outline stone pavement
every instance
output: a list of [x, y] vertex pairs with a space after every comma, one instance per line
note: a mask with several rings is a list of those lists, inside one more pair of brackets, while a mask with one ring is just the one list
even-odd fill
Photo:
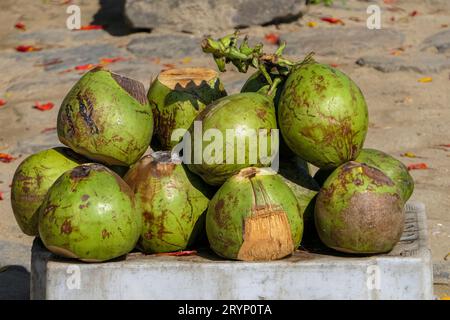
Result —
[[[450, 6], [448, 1], [439, 0], [415, 1], [398, 0], [392, 5], [387, 5], [382, 1], [350, 1], [336, 1], [332, 7], [314, 6], [307, 9], [302, 5], [302, 17], [288, 23], [249, 27], [241, 30], [255, 41], [263, 41], [267, 51], [272, 52], [275, 47], [263, 39], [266, 34], [275, 33], [288, 43], [286, 53], [293, 58], [299, 58], [314, 50], [318, 61], [335, 65], [348, 74], [361, 88], [369, 104], [370, 127], [365, 147], [382, 149], [406, 163], [426, 162], [430, 169], [411, 171], [417, 185], [412, 198], [425, 203], [435, 271], [435, 290], [437, 296], [450, 295], [449, 283], [450, 265], [450, 218], [447, 212], [450, 207], [450, 148], [443, 146], [450, 143], [449, 127], [450, 111]], [[152, 79], [163, 69], [173, 67], [203, 66], [216, 68], [211, 58], [201, 53], [200, 42], [204, 32], [218, 36], [234, 31], [226, 24], [219, 33], [213, 25], [209, 31], [166, 28], [163, 23], [154, 26], [136, 25], [141, 30], [132, 30], [123, 20], [124, 1], [75, 1], [81, 7], [83, 24], [108, 24], [106, 30], [70, 31], [65, 28], [66, 6], [57, 1], [2, 0], [0, 7], [0, 36], [2, 40], [0, 44], [0, 99], [6, 100], [6, 105], [0, 107], [0, 152], [11, 154], [18, 158], [10, 163], [0, 163], [0, 192], [4, 193], [0, 205], [0, 266], [13, 266], [0, 271], [0, 299], [5, 297], [4, 287], [14, 288], [8, 298], [26, 298], [31, 243], [33, 239], [21, 233], [15, 222], [10, 205], [10, 183], [15, 169], [22, 159], [30, 154], [59, 144], [54, 127], [59, 105], [67, 92], [84, 71], [73, 70], [76, 66], [99, 63], [102, 58], [122, 57], [122, 61], [109, 64], [109, 69], [141, 81], [148, 87]], [[367, 6], [374, 3], [382, 7], [382, 30], [370, 30], [366, 29]], [[221, 76], [229, 93], [238, 92], [247, 77], [230, 68]], [[42, 48], [40, 52], [19, 53], [13, 49], [20, 45], [32, 45]], [[31, 107], [37, 102], [54, 102], [56, 108], [42, 112]], [[319, 19], [326, 16], [340, 18], [345, 24], [330, 24]], [[25, 32], [13, 28], [16, 21], [23, 21], [28, 28]], [[401, 157], [406, 152], [414, 153], [418, 158]], [[419, 82], [424, 77], [432, 78], [431, 82]], [[271, 22], [258, 19], [257, 23]]]

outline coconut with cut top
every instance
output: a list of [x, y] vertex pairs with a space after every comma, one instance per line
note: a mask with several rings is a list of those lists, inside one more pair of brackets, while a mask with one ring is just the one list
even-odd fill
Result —
[[201, 111], [210, 103], [226, 95], [225, 87], [220, 80], [217, 72], [211, 69], [197, 67], [195, 68], [189, 68], [171, 69], [161, 72], [158, 76], [152, 83], [149, 89], [147, 96], [151, 104], [155, 121], [155, 135], [163, 150], [170, 150], [181, 140], [182, 134], [172, 138], [172, 133], [177, 129], [188, 129], [196, 116]]

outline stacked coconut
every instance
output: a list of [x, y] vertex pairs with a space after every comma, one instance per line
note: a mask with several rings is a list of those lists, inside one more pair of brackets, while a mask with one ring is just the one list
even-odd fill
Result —
[[[251, 48], [245, 40], [237, 47], [237, 33], [217, 40], [206, 38], [202, 45], [204, 51], [212, 54], [220, 70], [225, 72], [225, 64], [231, 62], [243, 73], [253, 66], [259, 70], [250, 76], [239, 94], [227, 95], [216, 71], [203, 68], [173, 69], [161, 72], [146, 93], [141, 83], [100, 68], [89, 71], [72, 88], [63, 101], [58, 114], [57, 130], [60, 141], [70, 148], [59, 147], [42, 151], [27, 158], [19, 165], [13, 179], [11, 200], [16, 220], [24, 233], [40, 237], [47, 249], [60, 256], [89, 261], [105, 261], [121, 256], [136, 248], [146, 253], [174, 252], [203, 245], [206, 239], [214, 252], [225, 258], [241, 260], [273, 260], [289, 256], [299, 247], [303, 238], [318, 236], [325, 245], [336, 250], [360, 254], [389, 252], [401, 237], [404, 221], [404, 204], [413, 191], [413, 182], [405, 166], [394, 158], [380, 151], [362, 148], [368, 128], [367, 106], [362, 93], [355, 83], [342, 72], [309, 58], [295, 64], [281, 56], [284, 44], [272, 55], [263, 54], [261, 44]], [[319, 168], [313, 179], [310, 174], [311, 164]], [[235, 132], [230, 141], [227, 132]]]

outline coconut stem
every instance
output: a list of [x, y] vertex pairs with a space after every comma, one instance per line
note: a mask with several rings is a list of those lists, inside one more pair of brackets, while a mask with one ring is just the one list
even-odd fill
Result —
[[210, 37], [206, 37], [202, 42], [202, 48], [203, 52], [212, 54], [220, 72], [226, 72], [226, 64], [231, 62], [238, 70], [239, 72], [246, 73], [249, 67], [255, 68], [261, 71], [269, 84], [272, 85], [273, 81], [269, 74], [275, 69], [280, 76], [285, 76], [289, 74], [292, 68], [303, 64], [306, 60], [311, 61], [313, 53], [308, 54], [306, 58], [302, 61], [294, 62], [281, 56], [286, 46], [285, 41], [280, 45], [275, 52], [271, 54], [267, 54], [263, 52], [263, 43], [256, 44], [253, 48], [248, 45], [248, 38], [246, 35], [238, 47], [239, 30], [216, 40]]

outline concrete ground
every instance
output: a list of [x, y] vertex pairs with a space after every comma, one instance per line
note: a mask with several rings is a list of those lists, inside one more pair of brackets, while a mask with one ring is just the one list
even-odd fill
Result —
[[[411, 171], [416, 184], [412, 199], [424, 202], [427, 210], [429, 235], [434, 265], [435, 293], [438, 298], [450, 294], [450, 218], [448, 214], [450, 195], [450, 6], [442, 5], [446, 1], [397, 1], [391, 5], [375, 0], [382, 8], [382, 29], [372, 34], [366, 29], [367, 1], [349, 1], [344, 4], [338, 0], [333, 7], [313, 6], [299, 20], [286, 24], [243, 29], [242, 32], [257, 40], [264, 40], [264, 34], [275, 33], [288, 42], [288, 55], [299, 58], [312, 49], [318, 61], [335, 65], [345, 72], [358, 84], [365, 95], [369, 107], [370, 127], [365, 146], [384, 150], [407, 164], [425, 162], [429, 169]], [[17, 158], [9, 163], [0, 163], [0, 191], [3, 195], [0, 205], [0, 267], [9, 266], [0, 270], [0, 298], [28, 298], [31, 238], [21, 233], [13, 216], [9, 199], [12, 176], [20, 161], [30, 154], [59, 144], [54, 128], [59, 105], [67, 92], [84, 71], [73, 70], [74, 66], [98, 63], [101, 58], [122, 57], [126, 60], [109, 64], [112, 70], [140, 80], [147, 86], [160, 70], [169, 67], [204, 66], [216, 68], [211, 58], [201, 53], [199, 43], [201, 36], [183, 33], [175, 34], [160, 30], [133, 32], [125, 25], [122, 15], [123, 1], [72, 1], [80, 5], [82, 12], [82, 24], [108, 24], [107, 30], [69, 31], [66, 27], [66, 5], [59, 1], [2, 0], [0, 4], [0, 70], [0, 99], [7, 101], [0, 109], [0, 153], [8, 153]], [[229, 92], [237, 92], [247, 77], [229, 68], [222, 77]], [[13, 49], [20, 45], [35, 45], [43, 50], [20, 54]], [[52, 102], [56, 105], [52, 110], [42, 111], [32, 108], [36, 101], [41, 103]], [[330, 24], [321, 20], [325, 15], [340, 18], [345, 24]], [[19, 20], [27, 26], [24, 32], [13, 27]], [[265, 43], [267, 51], [275, 49], [271, 44]], [[404, 157], [404, 153], [413, 153], [416, 158]]]

